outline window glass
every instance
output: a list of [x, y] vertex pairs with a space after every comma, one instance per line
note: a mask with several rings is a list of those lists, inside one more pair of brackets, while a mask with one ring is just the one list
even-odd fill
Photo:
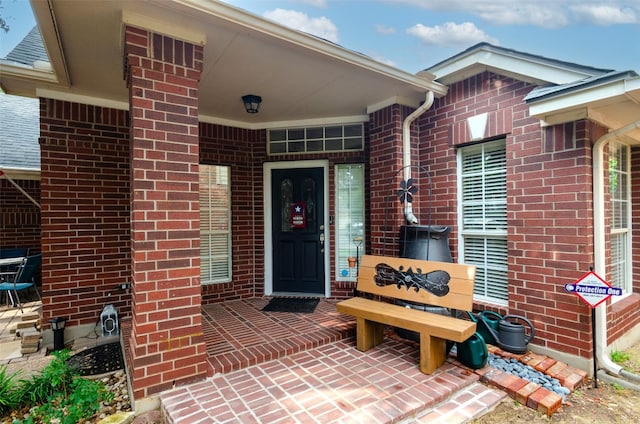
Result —
[[474, 294], [477, 299], [500, 304], [507, 304], [508, 298], [507, 273], [507, 227], [506, 162], [505, 140], [466, 147], [459, 150], [459, 177], [460, 187], [459, 194], [461, 206], [458, 210], [462, 230], [460, 231], [461, 261], [477, 267]]
[[230, 281], [231, 277], [231, 226], [230, 217], [231, 201], [229, 167], [225, 166], [207, 165], [200, 164], [199, 191], [200, 212], [201, 268], [201, 283], [205, 284]]
[[313, 127], [281, 129], [270, 129], [268, 132], [268, 151], [270, 155], [285, 154], [313, 153], [320, 152], [333, 152], [363, 150], [364, 146], [364, 128], [362, 123], [355, 124], [337, 125]]
[[364, 207], [364, 164], [341, 164], [335, 166], [336, 228], [336, 280], [341, 281], [355, 281], [357, 274], [357, 267], [349, 265], [349, 258], [361, 257], [364, 253], [365, 240], [364, 225], [365, 212]]
[[631, 251], [631, 206], [630, 167], [630, 146], [617, 142], [610, 142], [609, 147], [609, 160], [608, 177], [609, 181], [610, 215], [611, 228], [610, 233], [609, 283], [616, 287], [622, 288], [627, 293], [631, 293], [633, 289], [632, 280]]

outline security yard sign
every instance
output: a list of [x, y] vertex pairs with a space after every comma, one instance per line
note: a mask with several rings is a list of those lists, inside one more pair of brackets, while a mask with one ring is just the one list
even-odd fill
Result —
[[565, 290], [568, 292], [573, 292], [592, 308], [594, 308], [611, 297], [622, 295], [622, 289], [613, 287], [607, 282], [592, 271], [591, 271], [579, 279], [574, 283], [565, 284]]
[[617, 296], [622, 295], [622, 289], [612, 287], [609, 283], [604, 280], [592, 271], [590, 271], [572, 284], [571, 283], [565, 284], [565, 290], [576, 294], [585, 303], [591, 307], [592, 346], [593, 362], [593, 377], [594, 387], [598, 389], [597, 373], [598, 369], [596, 351], [596, 343], [597, 339], [596, 332], [596, 312], [595, 308], [600, 304], [604, 302], [613, 295]]

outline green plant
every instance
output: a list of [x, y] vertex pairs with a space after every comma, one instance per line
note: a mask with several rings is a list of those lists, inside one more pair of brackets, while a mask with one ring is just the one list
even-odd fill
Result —
[[21, 392], [21, 403], [26, 406], [32, 406], [47, 402], [50, 398], [59, 393], [67, 395], [69, 387], [75, 376], [78, 375], [77, 371], [66, 365], [71, 353], [67, 350], [53, 352], [54, 357], [48, 365], [38, 373], [34, 374], [29, 380], [22, 380]]
[[57, 422], [61, 424], [74, 424], [83, 419], [89, 418], [99, 410], [101, 402], [107, 402], [112, 400], [113, 394], [106, 391], [104, 384], [99, 381], [88, 380], [77, 376], [70, 385], [70, 391], [67, 397], [61, 393], [50, 399], [47, 403], [35, 408], [31, 412], [33, 417], [43, 423]]
[[[67, 349], [59, 352], [54, 352], [54, 359], [41, 371], [28, 380], [21, 380], [17, 388], [10, 393], [15, 393], [15, 401], [12, 407], [21, 407], [32, 406], [29, 416], [22, 421], [16, 420], [13, 424], [27, 424], [56, 422], [62, 424], [74, 424], [95, 414], [100, 408], [101, 402], [110, 402], [113, 398], [113, 394], [108, 392], [102, 382], [90, 380], [80, 377], [78, 371], [68, 365], [67, 361], [71, 355]], [[0, 384], [6, 379], [0, 373]]]
[[630, 359], [630, 355], [628, 353], [621, 351], [614, 351], [610, 353], [611, 360], [617, 363], [622, 363], [627, 361]]
[[625, 390], [625, 388], [621, 385], [618, 383], [613, 383], [613, 387], [615, 391], [620, 392]]
[[17, 377], [19, 373], [7, 374], [7, 367], [4, 365], [0, 367], [0, 415], [13, 409], [20, 403], [20, 397], [19, 384]]

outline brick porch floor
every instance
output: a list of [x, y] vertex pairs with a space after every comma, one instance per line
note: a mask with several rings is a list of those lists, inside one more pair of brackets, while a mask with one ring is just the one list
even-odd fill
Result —
[[353, 318], [338, 314], [333, 301], [322, 299], [314, 313], [265, 313], [260, 310], [269, 302], [265, 297], [203, 306], [203, 327], [212, 374], [206, 381], [170, 390], [161, 395], [162, 410], [167, 423], [193, 424], [198, 423], [409, 423], [462, 423], [485, 412], [506, 396], [504, 392], [479, 384], [479, 375], [448, 362], [431, 376], [419, 373], [417, 343], [393, 337], [387, 338], [383, 344], [365, 353], [356, 350], [353, 337], [355, 324]]

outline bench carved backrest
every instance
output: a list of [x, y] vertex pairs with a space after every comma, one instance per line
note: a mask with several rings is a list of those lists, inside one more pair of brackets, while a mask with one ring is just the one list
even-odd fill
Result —
[[473, 292], [476, 268], [470, 265], [371, 255], [364, 255], [361, 259], [358, 272], [357, 291], [364, 292], [385, 297], [461, 310], [471, 311], [473, 304]]

